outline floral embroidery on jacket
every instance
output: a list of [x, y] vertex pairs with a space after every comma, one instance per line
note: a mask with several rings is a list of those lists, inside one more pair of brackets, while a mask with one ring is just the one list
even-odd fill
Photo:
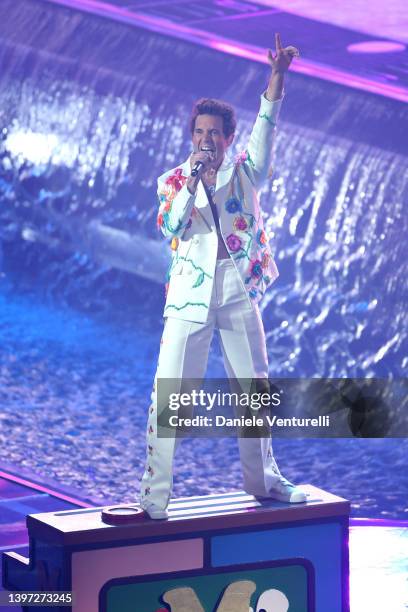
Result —
[[255, 165], [248, 151], [244, 150], [236, 156], [234, 160], [235, 164], [240, 165], [246, 162], [248, 162], [254, 169]]
[[177, 168], [174, 173], [175, 174], [171, 175], [166, 179], [165, 184], [173, 186], [176, 192], [180, 191], [181, 189], [184, 185], [187, 180], [188, 177], [183, 175], [182, 173], [182, 169], [181, 168]]
[[250, 271], [250, 276], [254, 278], [261, 278], [263, 274], [262, 265], [261, 266], [261, 261], [257, 260], [253, 260], [252, 262], [251, 260]]
[[265, 246], [265, 245], [267, 242], [267, 238], [264, 230], [261, 229], [257, 231], [256, 237], [257, 243], [261, 246]]
[[262, 261], [255, 259], [250, 261], [249, 271], [249, 275], [245, 279], [245, 284], [248, 285], [248, 294], [251, 299], [258, 299], [259, 295], [264, 293], [260, 289], [256, 288], [263, 282], [267, 285], [271, 282], [270, 276], [264, 275], [264, 271], [268, 266], [272, 256], [268, 253], [264, 253], [262, 256]]
[[187, 180], [188, 177], [183, 175], [181, 168], [177, 168], [174, 173], [167, 178], [163, 187], [159, 194], [159, 200], [160, 204], [159, 213], [157, 219], [157, 224], [158, 228], [166, 224], [168, 213], [170, 212], [172, 203], [176, 195], [182, 188]]
[[228, 212], [233, 214], [242, 210], [242, 205], [240, 201], [235, 197], [230, 197], [225, 203], [225, 207], [227, 211]]
[[236, 231], [244, 231], [248, 228], [248, 224], [245, 218], [241, 215], [235, 218], [233, 222], [233, 226]]
[[234, 234], [230, 234], [226, 239], [226, 243], [228, 248], [231, 252], [235, 253], [241, 249], [242, 243], [241, 239], [237, 236]]

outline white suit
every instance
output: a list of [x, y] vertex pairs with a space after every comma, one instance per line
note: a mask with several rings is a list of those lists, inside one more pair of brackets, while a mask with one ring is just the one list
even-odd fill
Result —
[[[180, 392], [179, 379], [202, 379], [205, 374], [209, 349], [214, 329], [219, 329], [225, 367], [229, 378], [268, 378], [268, 364], [263, 326], [257, 303], [267, 288], [278, 275], [264, 231], [261, 211], [256, 192], [257, 185], [268, 176], [275, 126], [282, 100], [270, 102], [262, 95], [260, 110], [253, 128], [247, 150], [234, 162], [225, 160], [218, 170], [216, 187], [213, 199], [217, 207], [222, 235], [230, 256], [226, 259], [217, 260], [218, 239], [214, 218], [201, 180], [195, 195], [191, 195], [185, 184], [190, 171], [189, 159], [181, 166], [166, 173], [158, 179], [158, 191], [160, 203], [158, 225], [167, 237], [172, 237], [173, 258], [169, 273], [169, 286], [164, 312], [165, 324], [149, 414], [147, 437], [147, 464], [142, 480], [141, 505], [151, 502], [159, 508], [167, 508], [172, 486], [172, 466], [177, 439], [157, 437], [157, 415], [167, 406], [157, 406], [156, 382], [161, 378], [175, 379], [173, 392]], [[255, 495], [265, 496], [278, 478], [279, 472], [273, 457], [270, 437], [264, 438], [238, 438], [245, 490]]]

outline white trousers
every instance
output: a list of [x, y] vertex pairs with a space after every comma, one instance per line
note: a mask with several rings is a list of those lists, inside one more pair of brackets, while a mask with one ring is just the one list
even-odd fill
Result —
[[[141, 504], [152, 502], [161, 509], [167, 508], [171, 493], [173, 478], [173, 460], [178, 440], [174, 437], [162, 438], [157, 436], [157, 409], [156, 382], [159, 378], [178, 379], [203, 379], [206, 371], [209, 351], [214, 329], [219, 329], [222, 350], [226, 372], [229, 378], [268, 378], [268, 362], [263, 324], [258, 306], [250, 304], [231, 258], [217, 261], [216, 270], [208, 319], [205, 324], [168, 317], [165, 322], [151, 403], [147, 428], [147, 459], [141, 485]], [[264, 438], [244, 438], [238, 437], [245, 492], [265, 497], [278, 478], [279, 472], [273, 455], [270, 437]]]

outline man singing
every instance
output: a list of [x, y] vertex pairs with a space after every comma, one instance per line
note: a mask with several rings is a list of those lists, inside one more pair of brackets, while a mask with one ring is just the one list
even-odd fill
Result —
[[[158, 178], [159, 209], [158, 226], [166, 237], [172, 238], [173, 257], [164, 312], [165, 324], [149, 414], [147, 433], [147, 462], [141, 485], [141, 505], [152, 519], [167, 519], [167, 508], [171, 494], [173, 461], [177, 441], [176, 436], [166, 438], [157, 436], [157, 379], [203, 379], [214, 329], [219, 329], [225, 368], [229, 379], [268, 379], [268, 363], [264, 331], [258, 304], [268, 286], [277, 278], [278, 272], [270, 251], [257, 194], [260, 183], [268, 177], [274, 133], [283, 95], [284, 76], [293, 58], [300, 55], [295, 47], [282, 47], [280, 36], [275, 34], [276, 54], [267, 51], [271, 72], [267, 89], [261, 96], [260, 108], [246, 150], [233, 161], [225, 155], [234, 138], [236, 123], [233, 108], [224, 102], [212, 99], [200, 99], [193, 107], [191, 122], [193, 152], [186, 162]], [[282, 476], [273, 457], [271, 441], [269, 437], [238, 439], [245, 491], [256, 496], [294, 503], [307, 501], [305, 493]]]

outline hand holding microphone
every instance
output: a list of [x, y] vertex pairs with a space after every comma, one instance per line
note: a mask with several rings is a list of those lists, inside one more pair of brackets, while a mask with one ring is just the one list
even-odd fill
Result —
[[214, 151], [210, 148], [207, 149], [203, 147], [202, 149], [192, 154], [190, 160], [191, 168], [191, 174], [187, 181], [187, 187], [190, 193], [194, 194], [196, 190], [197, 186], [202, 174], [208, 167], [213, 160], [215, 156]]
[[203, 148], [199, 151], [193, 153], [191, 157], [191, 166], [192, 164], [191, 176], [195, 177], [203, 172], [211, 161], [213, 161], [214, 155], [214, 151], [210, 148]]

